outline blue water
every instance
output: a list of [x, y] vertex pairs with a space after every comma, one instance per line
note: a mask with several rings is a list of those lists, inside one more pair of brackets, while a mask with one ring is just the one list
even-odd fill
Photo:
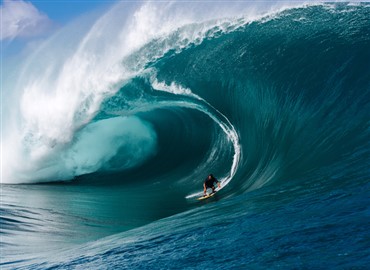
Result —
[[[366, 269], [370, 262], [370, 25], [368, 4], [325, 4], [278, 8], [273, 11], [248, 12], [249, 7], [213, 5], [201, 15], [193, 7], [181, 2], [174, 5], [160, 4], [131, 4], [124, 18], [116, 15], [124, 10], [125, 4], [119, 3], [96, 22], [88, 21], [71, 33], [72, 25], [54, 36], [11, 71], [20, 76], [16, 82], [5, 82], [2, 142], [3, 155], [1, 195], [1, 269]], [[216, 195], [204, 202], [195, 200], [202, 192], [202, 182], [210, 172], [222, 182], [222, 188]], [[70, 47], [63, 46], [59, 40], [71, 40]]]

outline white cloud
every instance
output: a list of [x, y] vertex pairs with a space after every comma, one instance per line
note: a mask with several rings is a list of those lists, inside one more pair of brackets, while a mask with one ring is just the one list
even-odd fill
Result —
[[0, 8], [2, 33], [1, 39], [9, 39], [11, 40], [18, 37], [30, 37], [37, 36], [44, 33], [50, 29], [52, 25], [52, 21], [48, 17], [47, 15], [41, 12], [34, 6], [29, 2], [21, 1], [5, 0]]

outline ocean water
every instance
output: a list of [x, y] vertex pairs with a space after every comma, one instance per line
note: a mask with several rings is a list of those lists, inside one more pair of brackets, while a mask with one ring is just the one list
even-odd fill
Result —
[[[1, 245], [0, 269], [367, 269], [370, 261], [370, 5], [366, 3], [306, 4], [292, 3], [188, 3], [127, 3], [121, 2], [99, 16], [85, 17], [64, 28], [5, 71], [2, 96]], [[202, 194], [203, 179], [211, 172], [221, 181], [222, 187], [216, 195], [203, 202], [195, 199]]]

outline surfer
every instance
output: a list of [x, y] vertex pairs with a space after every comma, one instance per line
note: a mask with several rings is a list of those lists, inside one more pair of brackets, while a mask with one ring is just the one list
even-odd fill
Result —
[[203, 186], [204, 188], [204, 194], [206, 197], [207, 193], [207, 188], [211, 188], [212, 189], [212, 193], [216, 192], [215, 191], [215, 187], [214, 185], [216, 182], [218, 186], [220, 189], [220, 182], [211, 174], [209, 175], [208, 175], [204, 182]]

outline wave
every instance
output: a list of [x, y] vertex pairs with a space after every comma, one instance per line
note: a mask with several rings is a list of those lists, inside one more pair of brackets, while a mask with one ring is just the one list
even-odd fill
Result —
[[[78, 174], [45, 168], [49, 160], [72, 147], [81, 129], [88, 125], [98, 112], [101, 102], [114, 95], [128, 81], [143, 72], [149, 64], [154, 62], [170, 51], [179, 52], [189, 46], [201, 43], [204, 38], [211, 37], [226, 31], [231, 31], [246, 23], [244, 19], [209, 19], [219, 17], [215, 9], [199, 3], [198, 12], [189, 7], [185, 11], [182, 5], [173, 3], [161, 4], [146, 3], [141, 6], [124, 4], [116, 5], [106, 14], [97, 20], [89, 30], [87, 22], [79, 22], [67, 27], [44, 44], [25, 60], [17, 81], [5, 83], [9, 107], [5, 108], [3, 142], [2, 146], [7, 157], [4, 161], [4, 183], [19, 183], [66, 180], [71, 179]], [[197, 13], [206, 7], [209, 11], [203, 15]], [[61, 46], [68, 37], [69, 47]], [[122, 19], [121, 12], [128, 14], [127, 19]], [[236, 12], [230, 9], [229, 16]], [[60, 159], [53, 162], [60, 163]], [[154, 24], [156, 30], [152, 31]], [[75, 37], [72, 33], [78, 33]], [[75, 168], [80, 164], [74, 164]]]
[[[296, 179], [349, 156], [353, 149], [368, 148], [367, 140], [369, 136], [368, 119], [369, 103], [368, 64], [369, 54], [366, 49], [369, 42], [366, 14], [369, 5], [315, 5], [284, 9], [260, 15], [242, 15], [246, 8], [239, 10], [230, 7], [229, 17], [220, 19], [216, 8], [202, 16], [190, 8], [180, 17], [180, 4], [147, 4], [128, 6], [132, 15], [122, 20], [118, 15], [127, 5], [120, 4], [99, 19], [91, 29], [83, 29], [84, 35], [74, 39], [70, 48], [63, 48], [58, 44], [70, 29], [64, 30], [56, 35], [28, 58], [14, 87], [9, 108], [5, 109], [2, 149], [7, 158], [3, 160], [3, 183], [27, 183], [71, 180], [84, 174], [115, 174], [127, 177], [139, 170], [147, 171], [142, 178], [152, 178], [148, 173], [169, 174], [180, 183], [191, 183], [190, 197], [195, 196], [195, 185], [210, 171], [219, 176], [226, 187], [233, 178], [241, 179], [230, 186], [230, 193], [250, 190], [287, 179]], [[190, 172], [180, 168], [182, 164], [190, 164], [194, 167]], [[167, 160], [182, 154], [174, 164], [167, 164]], [[199, 148], [191, 154], [186, 148]], [[172, 121], [173, 127], [169, 127], [164, 121]]]
[[[77, 27], [80, 36], [71, 36], [71, 30], [76, 28], [75, 24], [57, 34], [42, 46], [26, 60], [20, 73], [18, 81], [6, 84], [9, 107], [4, 110], [4, 129], [2, 146], [7, 157], [4, 161], [4, 183], [15, 183], [67, 180], [77, 176], [67, 172], [65, 176], [57, 170], [47, 169], [47, 173], [39, 174], [34, 172], [45, 171], [45, 160], [49, 160], [73, 145], [79, 131], [90, 123], [99, 110], [102, 101], [114, 95], [127, 81], [143, 72], [148, 64], [154, 62], [170, 50], [180, 51], [190, 45], [200, 43], [207, 35], [212, 36], [214, 31], [220, 31], [231, 24], [230, 20], [224, 19], [209, 22], [188, 24], [190, 14], [179, 16], [184, 10], [173, 4], [154, 4], [148, 3], [141, 6], [118, 4], [96, 22], [90, 30], [85, 27]], [[70, 38], [69, 47], [59, 46], [66, 37]], [[126, 20], [119, 19], [124, 9], [128, 9], [128, 16]], [[156, 31], [150, 30], [156, 24]]]

